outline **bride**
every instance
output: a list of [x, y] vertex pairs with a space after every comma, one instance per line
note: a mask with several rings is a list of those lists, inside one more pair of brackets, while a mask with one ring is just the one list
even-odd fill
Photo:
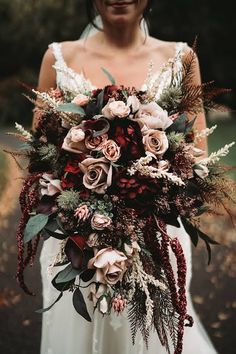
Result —
[[[175, 70], [180, 70], [186, 56], [191, 49], [184, 43], [165, 42], [149, 36], [145, 19], [151, 8], [152, 0], [86, 0], [89, 18], [93, 25], [88, 26], [80, 40], [60, 43], [52, 43], [44, 56], [41, 67], [38, 86], [40, 90], [45, 91], [51, 88], [59, 87], [64, 90], [68, 87], [76, 89], [82, 86], [89, 89], [101, 88], [110, 83], [100, 68], [106, 68], [116, 79], [116, 83], [131, 87], [145, 89], [145, 84], [151, 61], [152, 63], [152, 80], [160, 75], [160, 81], [159, 95], [171, 77], [171, 72], [161, 72], [161, 67], [171, 59], [174, 59]], [[137, 336], [135, 346], [132, 345], [128, 319], [125, 312], [119, 316], [102, 317], [95, 311], [92, 323], [87, 322], [77, 314], [72, 305], [71, 293], [67, 292], [62, 298], [52, 309], [43, 315], [41, 354], [166, 354], [155, 332], [151, 333], [149, 341], [149, 348], [147, 349], [141, 337]], [[190, 238], [182, 227], [178, 229], [172, 226], [168, 226], [168, 234], [177, 236], [182, 244], [187, 263], [187, 290], [188, 312], [194, 319], [193, 328], [185, 327], [183, 354], [217, 354], [213, 346], [194, 310], [189, 290], [192, 272], [191, 267], [191, 247]], [[51, 284], [51, 280], [54, 276], [54, 270], [50, 268], [50, 264], [58, 252], [60, 246], [59, 241], [54, 238], [50, 238], [44, 243], [40, 258], [42, 273], [44, 307], [48, 307], [58, 296], [57, 291]], [[204, 114], [200, 113], [197, 118], [197, 127], [200, 131], [206, 127]], [[195, 74], [193, 78], [194, 84], [200, 84], [200, 75], [198, 62], [196, 57]], [[202, 141], [202, 148], [206, 150], [206, 141]], [[84, 297], [88, 296], [88, 290], [84, 288]], [[37, 126], [37, 117], [34, 117], [34, 126]], [[172, 265], [176, 274], [176, 268], [173, 260]], [[55, 273], [59, 270], [57, 266]], [[92, 313], [92, 303], [90, 309]]]

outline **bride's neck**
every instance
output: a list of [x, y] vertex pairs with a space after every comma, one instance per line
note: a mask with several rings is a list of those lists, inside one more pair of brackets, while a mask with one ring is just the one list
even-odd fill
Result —
[[144, 33], [142, 31], [138, 25], [119, 28], [121, 27], [110, 27], [112, 26], [107, 27], [104, 24], [104, 31], [100, 32], [98, 35], [100, 43], [102, 46], [111, 48], [113, 50], [118, 50], [116, 51], [127, 49], [135, 49], [142, 45], [144, 43], [145, 37]]

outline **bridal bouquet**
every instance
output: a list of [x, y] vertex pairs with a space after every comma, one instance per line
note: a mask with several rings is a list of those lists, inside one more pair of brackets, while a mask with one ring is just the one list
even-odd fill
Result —
[[[225, 175], [225, 168], [219, 164], [220, 158], [226, 155], [233, 142], [207, 157], [201, 149], [196, 147], [199, 141], [213, 132], [215, 127], [201, 131], [194, 129], [195, 115], [203, 109], [217, 106], [211, 101], [221, 90], [214, 88], [211, 83], [198, 86], [192, 86], [191, 77], [194, 64], [194, 54], [190, 53], [181, 73], [174, 73], [171, 82], [157, 99], [158, 80], [143, 91], [116, 85], [110, 74], [103, 69], [111, 81], [111, 85], [92, 91], [64, 92], [59, 89], [44, 92], [32, 91], [38, 122], [35, 132], [28, 132], [20, 125], [16, 123], [17, 135], [24, 143], [20, 151], [14, 155], [24, 155], [29, 159], [28, 170], [20, 196], [22, 214], [17, 235], [19, 253], [17, 279], [25, 292], [31, 294], [24, 281], [23, 271], [27, 265], [33, 262], [39, 240], [51, 237], [60, 240], [60, 251], [51, 266], [64, 266], [52, 281], [52, 285], [60, 292], [57, 301], [62, 297], [64, 291], [73, 291], [73, 304], [77, 312], [87, 320], [91, 320], [86, 304], [91, 300], [95, 309], [104, 315], [114, 311], [118, 314], [127, 308], [133, 340], [139, 329], [147, 342], [151, 327], [156, 330], [162, 344], [169, 352], [172, 345], [175, 354], [182, 352], [184, 326], [193, 326], [193, 320], [186, 310], [186, 261], [178, 238], [169, 236], [167, 226], [184, 227], [196, 247], [199, 237], [205, 241], [210, 256], [210, 244], [217, 244], [198, 228], [200, 215], [206, 212], [213, 212], [215, 206], [231, 198], [232, 182]], [[85, 299], [81, 290], [86, 284], [89, 288], [89, 298]], [[171, 258], [176, 258], [177, 270], [177, 280], [172, 267]], [[25, 243], [28, 249], [24, 253]], [[41, 311], [49, 310], [53, 305]]]

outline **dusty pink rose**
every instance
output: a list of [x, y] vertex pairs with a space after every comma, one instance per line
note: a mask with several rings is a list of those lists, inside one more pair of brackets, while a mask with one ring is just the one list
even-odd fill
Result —
[[110, 225], [112, 220], [111, 219], [111, 218], [102, 214], [95, 212], [93, 216], [92, 215], [91, 224], [92, 228], [96, 230], [102, 230]]
[[121, 154], [120, 152], [120, 148], [115, 141], [111, 140], [107, 140], [104, 145], [102, 151], [104, 155], [107, 159], [107, 160], [115, 162], [116, 161], [120, 158]]
[[75, 126], [70, 129], [67, 135], [64, 140], [62, 147], [64, 150], [76, 153], [83, 153], [88, 152], [88, 151], [85, 145], [84, 138], [85, 140], [85, 135], [84, 131], [79, 127], [81, 126]]
[[97, 137], [93, 137], [90, 135], [85, 138], [85, 145], [89, 150], [100, 151], [103, 149], [104, 145], [107, 141], [108, 140], [108, 136], [107, 134], [103, 134], [103, 135]]
[[72, 104], [73, 103], [79, 106], [83, 106], [87, 105], [89, 101], [89, 97], [83, 94], [79, 94], [72, 100]]
[[120, 118], [124, 118], [128, 116], [130, 112], [130, 108], [122, 101], [115, 101], [115, 99], [111, 97], [106, 105], [102, 110], [102, 112], [103, 116], [107, 118], [112, 120], [113, 119], [116, 117]]
[[91, 259], [88, 264], [88, 268], [92, 269], [93, 268], [97, 268], [96, 274], [96, 278], [98, 282], [113, 285], [122, 279], [123, 275], [127, 268], [126, 265], [127, 257], [121, 252], [110, 247], [101, 250], [97, 252], [95, 256]]
[[169, 145], [167, 137], [165, 133], [165, 132], [158, 130], [153, 129], [149, 129], [144, 133], [143, 138], [143, 142], [145, 150], [146, 151], [153, 153], [155, 156], [160, 157], [165, 153], [168, 148]]
[[111, 186], [112, 180], [112, 167], [110, 163], [106, 158], [102, 157], [97, 159], [93, 158], [88, 158], [79, 164], [79, 166], [81, 170], [84, 174], [83, 179], [83, 183], [85, 187], [99, 194], [104, 194], [109, 186]]
[[158, 104], [154, 102], [149, 102], [151, 103], [141, 105], [141, 106], [135, 118], [135, 119], [140, 125], [141, 129], [160, 129], [164, 130], [168, 128], [173, 122], [168, 116], [168, 112], [162, 109]]
[[62, 190], [61, 185], [61, 181], [58, 179], [54, 179], [52, 174], [43, 173], [42, 178], [40, 178], [39, 183], [41, 187], [41, 194], [44, 195], [52, 196], [58, 193]]
[[85, 204], [83, 204], [79, 206], [75, 211], [74, 216], [78, 218], [80, 220], [84, 221], [89, 217], [90, 213], [90, 211], [87, 205]]

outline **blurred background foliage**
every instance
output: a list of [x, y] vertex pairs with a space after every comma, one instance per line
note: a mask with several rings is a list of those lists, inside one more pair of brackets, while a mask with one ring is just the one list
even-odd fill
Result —
[[[16, 120], [25, 124], [30, 124], [32, 107], [21, 95], [22, 89], [20, 81], [36, 87], [41, 60], [48, 44], [54, 41], [72, 40], [78, 38], [87, 21], [85, 10], [85, 0], [0, 0], [0, 49], [1, 53], [0, 60], [0, 125], [9, 125]], [[221, 98], [221, 102], [230, 105], [232, 109], [236, 109], [236, 73], [234, 53], [236, 52], [236, 42], [233, 36], [235, 32], [235, 23], [234, 0], [219, 1], [215, 0], [181, 0], [177, 2], [162, 0], [154, 0], [153, 10], [150, 17], [151, 35], [164, 40], [179, 41], [186, 41], [191, 45], [198, 34], [198, 55], [200, 61], [203, 81], [215, 80], [217, 85], [232, 88], [233, 92]]]

